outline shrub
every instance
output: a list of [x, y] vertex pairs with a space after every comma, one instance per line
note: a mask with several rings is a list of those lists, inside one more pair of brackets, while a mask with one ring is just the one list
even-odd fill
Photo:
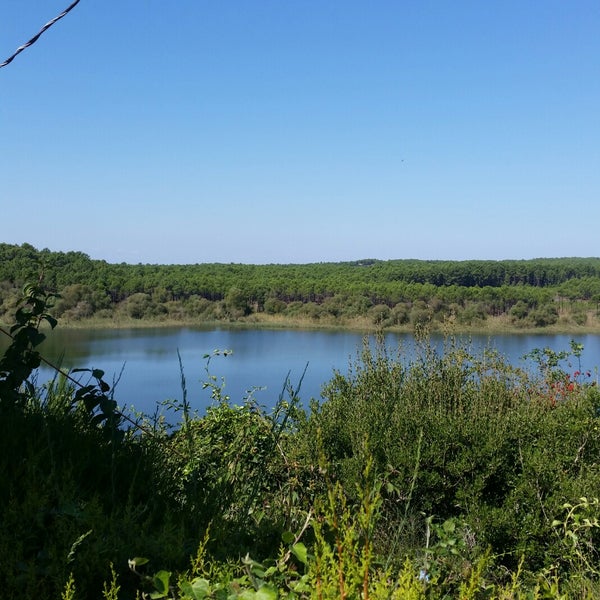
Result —
[[463, 310], [457, 310], [457, 321], [461, 324], [466, 324], [470, 325], [476, 323], [480, 323], [486, 320], [487, 316], [485, 306], [481, 303], [468, 303]]
[[509, 314], [512, 317], [513, 321], [522, 320], [528, 316], [530, 308], [529, 308], [528, 304], [521, 300], [520, 300], [510, 309]]
[[184, 304], [184, 309], [186, 316], [198, 318], [210, 318], [214, 317], [215, 303], [196, 295], [192, 295]]
[[536, 327], [542, 327], [556, 323], [558, 320], [558, 310], [554, 304], [545, 304], [537, 308], [536, 308], [529, 313], [529, 318]]
[[376, 325], [384, 325], [389, 320], [391, 312], [390, 308], [387, 305], [379, 304], [369, 309], [368, 315], [372, 323]]
[[281, 313], [285, 310], [287, 306], [285, 302], [276, 298], [266, 298], [264, 305], [264, 311], [269, 314], [277, 314]]
[[582, 311], [581, 312], [577, 311], [572, 314], [571, 317], [573, 321], [574, 322], [578, 325], [582, 326], [586, 324], [587, 322], [587, 313]]
[[433, 317], [433, 312], [424, 301], [418, 300], [413, 305], [410, 312], [410, 321], [413, 326], [416, 329], [427, 326], [431, 321]]
[[122, 303], [125, 306], [126, 312], [132, 319], [140, 319], [151, 315], [154, 304], [150, 295], [145, 293], [135, 293]]
[[[595, 457], [600, 448], [600, 429], [597, 425], [598, 395], [595, 388], [583, 385], [557, 389], [549, 387], [548, 380], [539, 380], [511, 367], [493, 353], [475, 356], [464, 348], [450, 345], [441, 354], [425, 343], [415, 361], [407, 366], [381, 346], [373, 352], [367, 345], [348, 376], [338, 374], [323, 390], [324, 403], [313, 408], [305, 433], [309, 440], [321, 435], [326, 456], [347, 493], [354, 489], [368, 456], [373, 458], [376, 471], [387, 476], [379, 551], [401, 556], [415, 545], [415, 537], [422, 536], [425, 525], [423, 515], [435, 515], [439, 520], [462, 517], [476, 534], [477, 543], [484, 547], [490, 545], [507, 566], [514, 567], [523, 552], [528, 566], [536, 569], [544, 564], [556, 541], [548, 515], [555, 515], [564, 502], [600, 485], [600, 472]], [[362, 450], [367, 439], [369, 452]], [[392, 538], [385, 531], [398, 532]], [[313, 461], [317, 448], [312, 445]]]
[[409, 316], [410, 308], [408, 304], [402, 302], [396, 304], [392, 309], [391, 313], [391, 317], [393, 324], [398, 325], [405, 324], [409, 322]]

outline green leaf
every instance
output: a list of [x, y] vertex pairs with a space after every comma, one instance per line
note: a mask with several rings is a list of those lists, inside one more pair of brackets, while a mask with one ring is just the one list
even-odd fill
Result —
[[164, 570], [162, 570], [155, 574], [152, 580], [154, 586], [157, 591], [151, 594], [151, 598], [161, 598], [167, 595], [169, 591], [169, 581], [171, 573]]
[[117, 407], [117, 401], [109, 399], [105, 397], [101, 397], [98, 403], [100, 408], [105, 414], [114, 412]]
[[131, 568], [134, 568], [147, 564], [150, 560], [144, 557], [134, 557], [133, 559], [129, 559], [128, 563]]
[[277, 590], [270, 586], [264, 585], [255, 592], [254, 598], [257, 600], [277, 600], [278, 596]]
[[86, 409], [89, 413], [93, 411], [98, 404], [98, 399], [94, 396], [91, 396], [83, 398], [84, 405]]
[[301, 542], [300, 542], [293, 545], [291, 550], [296, 557], [299, 561], [306, 565], [308, 561], [307, 553], [307, 549], [305, 545]]
[[106, 416], [103, 414], [98, 414], [93, 416], [90, 421], [90, 424], [95, 427], [101, 425], [104, 420], [106, 420]]
[[30, 341], [32, 345], [34, 347], [38, 345], [45, 340], [46, 337], [45, 334], [35, 331], [34, 333], [30, 334]]
[[195, 578], [192, 582], [186, 581], [181, 583], [181, 591], [187, 596], [188, 596], [194, 600], [202, 600], [210, 595], [211, 591], [209, 581], [202, 578]]
[[46, 314], [47, 315], [44, 315], [45, 320], [48, 322], [52, 330], [53, 329], [57, 326], [58, 321], [56, 319], [50, 315]]
[[454, 532], [456, 528], [456, 524], [454, 520], [450, 519], [449, 519], [444, 522], [442, 526], [443, 530], [447, 533], [452, 533]]
[[282, 533], [282, 540], [284, 544], [290, 544], [294, 541], [295, 537], [294, 534], [289, 531], [286, 531]]

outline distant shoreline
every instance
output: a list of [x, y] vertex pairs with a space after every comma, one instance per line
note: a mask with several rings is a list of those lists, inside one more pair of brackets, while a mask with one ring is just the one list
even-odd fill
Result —
[[[279, 315], [254, 314], [234, 320], [161, 319], [105, 318], [93, 318], [74, 320], [59, 318], [57, 327], [61, 329], [123, 329], [200, 328], [213, 329], [217, 328], [232, 329], [277, 329], [327, 331], [349, 331], [370, 334], [381, 332], [386, 333], [415, 333], [415, 328], [411, 325], [397, 325], [380, 328], [373, 325], [368, 319], [359, 317], [339, 322], [322, 319], [317, 321], [309, 318], [289, 318]], [[499, 317], [489, 317], [481, 323], [469, 325], [459, 324], [451, 321], [434, 322], [420, 330], [424, 333], [447, 335], [538, 335], [600, 335], [600, 324], [575, 325], [571, 322], [561, 322], [543, 327], [517, 327], [504, 315]], [[8, 324], [1, 324], [5, 329]]]

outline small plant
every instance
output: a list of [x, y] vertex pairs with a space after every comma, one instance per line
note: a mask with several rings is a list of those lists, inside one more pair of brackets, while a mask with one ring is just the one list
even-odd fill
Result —
[[216, 356], [228, 356], [232, 352], [216, 350], [206, 356], [206, 379], [202, 386], [210, 391], [213, 402], [203, 417], [193, 414], [189, 403], [181, 364], [183, 402], [171, 402], [170, 406], [183, 414], [181, 425], [171, 436], [165, 450], [173, 453], [170, 469], [178, 475], [179, 496], [184, 509], [195, 515], [200, 528], [210, 527], [214, 537], [222, 540], [217, 551], [222, 559], [230, 552], [255, 554], [259, 550], [269, 552], [276, 548], [283, 530], [293, 530], [306, 513], [297, 508], [300, 495], [307, 492], [301, 488], [298, 476], [300, 465], [288, 458], [288, 446], [300, 411], [298, 394], [302, 379], [295, 389], [287, 379], [274, 407], [269, 409], [259, 404], [254, 396], [255, 390], [248, 391], [241, 404], [234, 404], [224, 392], [225, 379], [220, 380], [210, 372], [210, 364]]
[[349, 507], [347, 497], [339, 482], [332, 483], [329, 477], [327, 464], [322, 460], [320, 468], [328, 483], [326, 500], [318, 504], [313, 526], [315, 537], [314, 563], [310, 565], [311, 579], [317, 598], [355, 598], [360, 597], [366, 600], [378, 595], [378, 578], [375, 574], [374, 562], [373, 537], [376, 521], [380, 513], [381, 499], [381, 481], [372, 474], [372, 461], [367, 462], [363, 475], [363, 483], [358, 492], [358, 505]]
[[61, 600], [74, 600], [76, 592], [75, 581], [72, 573], [71, 573], [66, 583], [63, 591], [61, 595]]
[[10, 345], [0, 360], [0, 408], [4, 406], [22, 404], [26, 399], [35, 396], [34, 387], [28, 380], [33, 371], [39, 367], [42, 359], [36, 348], [47, 337], [40, 330], [42, 323], [47, 322], [51, 328], [55, 327], [58, 321], [47, 312], [57, 295], [45, 293], [40, 284], [26, 284], [24, 288], [15, 313], [15, 322], [8, 331], [0, 330], [12, 340]]
[[118, 583], [118, 579], [114, 567], [111, 562], [110, 566], [111, 576], [110, 582], [108, 583], [105, 582], [103, 586], [103, 596], [104, 600], [119, 600], [119, 596], [120, 586]]
[[86, 385], [79, 383], [73, 398], [73, 406], [82, 405], [89, 417], [89, 421], [92, 426], [103, 426], [106, 433], [114, 438], [122, 438], [124, 433], [120, 428], [122, 415], [117, 408], [117, 403], [114, 399], [110, 386], [104, 379], [104, 371], [99, 369], [78, 368], [72, 370], [71, 373], [89, 373], [90, 377]]
[[215, 402], [219, 404], [223, 403], [227, 404], [230, 400], [230, 396], [224, 393], [226, 383], [223, 377], [220, 378], [220, 384], [217, 376], [211, 373], [210, 368], [211, 361], [215, 358], [221, 356], [226, 357], [232, 354], [232, 350], [222, 350], [216, 349], [210, 354], [205, 354], [203, 358], [206, 360], [205, 366], [206, 378], [202, 384], [202, 389], [210, 389], [211, 395], [211, 399]]
[[600, 532], [600, 523], [598, 518], [600, 505], [600, 500], [596, 497], [590, 499], [581, 496], [575, 504], [565, 503], [562, 507], [565, 513], [562, 519], [555, 519], [552, 523], [564, 549], [563, 558], [567, 563], [568, 568], [573, 572], [584, 572], [591, 576], [600, 577], [600, 570], [599, 561], [600, 555], [596, 547], [597, 536]]
[[475, 532], [460, 518], [450, 518], [440, 523], [436, 523], [433, 517], [427, 517], [426, 522], [426, 536], [425, 551], [419, 577], [426, 582], [434, 582], [439, 586], [451, 588], [476, 575], [480, 580], [482, 563], [476, 560], [476, 541]]

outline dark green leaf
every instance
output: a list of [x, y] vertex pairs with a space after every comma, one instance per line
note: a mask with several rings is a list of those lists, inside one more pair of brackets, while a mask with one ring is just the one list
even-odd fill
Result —
[[151, 598], [159, 598], [163, 597], [167, 595], [169, 591], [169, 582], [171, 573], [164, 570], [162, 570], [155, 574], [152, 580], [157, 593], [157, 596], [155, 593], [151, 594]]
[[282, 541], [286, 544], [290, 544], [294, 541], [295, 537], [293, 533], [287, 531], [282, 533]]

